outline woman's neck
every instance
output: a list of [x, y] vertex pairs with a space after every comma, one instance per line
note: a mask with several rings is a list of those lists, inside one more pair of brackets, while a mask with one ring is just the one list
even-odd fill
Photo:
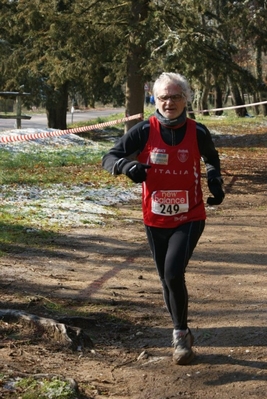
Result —
[[156, 111], [154, 115], [156, 115], [155, 116], [161, 124], [169, 128], [173, 128], [174, 129], [183, 126], [186, 122], [186, 109], [184, 109], [181, 115], [174, 119], [170, 119], [166, 118], [157, 110]]

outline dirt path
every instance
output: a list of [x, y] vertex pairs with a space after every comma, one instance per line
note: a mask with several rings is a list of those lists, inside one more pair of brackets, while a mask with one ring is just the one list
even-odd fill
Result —
[[[190, 298], [189, 316], [191, 328], [195, 336], [196, 358], [190, 366], [174, 366], [171, 360], [172, 351], [171, 342], [172, 326], [163, 302], [160, 284], [146, 243], [139, 203], [123, 205], [118, 209], [118, 217], [108, 216], [105, 226], [72, 230], [66, 234], [59, 234], [52, 245], [39, 251], [31, 248], [30, 244], [1, 259], [0, 307], [22, 309], [30, 313], [56, 318], [65, 315], [77, 314], [90, 317], [88, 323], [82, 326], [90, 335], [95, 345], [93, 350], [73, 351], [59, 348], [34, 331], [0, 321], [0, 375], [13, 376], [22, 372], [30, 375], [40, 373], [61, 374], [75, 379], [86, 398], [139, 399], [161, 399], [180, 398], [201, 399], [266, 398], [267, 386], [267, 327], [266, 323], [267, 299], [267, 149], [262, 148], [256, 152], [238, 149], [233, 152], [222, 147], [221, 151], [222, 165], [227, 197], [221, 206], [207, 209], [208, 218], [206, 228], [188, 268], [187, 281]], [[0, 379], [0, 398], [20, 397], [19, 393], [9, 391]], [[205, 187], [204, 194], [209, 195]]]

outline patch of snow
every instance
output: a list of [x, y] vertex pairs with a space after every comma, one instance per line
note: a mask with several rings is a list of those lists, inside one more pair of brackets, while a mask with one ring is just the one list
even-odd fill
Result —
[[[0, 198], [3, 211], [10, 213], [17, 217], [19, 222], [22, 217], [30, 227], [41, 228], [56, 226], [61, 227], [79, 227], [89, 224], [103, 224], [105, 219], [105, 215], [113, 215], [117, 214], [111, 206], [115, 204], [124, 203], [134, 199], [140, 198], [141, 190], [141, 184], [128, 189], [115, 187], [96, 189], [89, 189], [87, 184], [75, 185], [68, 187], [61, 184], [55, 184], [47, 188], [41, 188], [37, 186], [24, 185], [13, 187], [9, 185], [1, 185]], [[98, 148], [98, 144], [73, 134], [68, 134], [57, 137], [30, 140], [5, 144], [1, 143], [0, 148], [4, 148], [10, 151], [15, 152], [51, 151], [55, 151], [59, 148], [81, 145], [91, 145]], [[17, 129], [3, 132], [3, 135], [12, 135], [36, 133], [46, 131], [52, 131], [55, 129]]]
[[[54, 151], [58, 147], [67, 147], [75, 145], [81, 145], [79, 146], [89, 145], [93, 146], [98, 147], [98, 144], [88, 139], [79, 136], [74, 134], [67, 134], [69, 133], [56, 137], [39, 138], [32, 140], [17, 141], [5, 143], [0, 142], [0, 147], [7, 150], [11, 152], [24, 152], [30, 149], [32, 151], [35, 149], [39, 151]], [[58, 130], [49, 128], [43, 129], [36, 129], [30, 128], [28, 129], [15, 129], [7, 131], [1, 132], [0, 137], [3, 136], [14, 137], [20, 135], [24, 136], [30, 134], [35, 134], [51, 132], [57, 131]]]

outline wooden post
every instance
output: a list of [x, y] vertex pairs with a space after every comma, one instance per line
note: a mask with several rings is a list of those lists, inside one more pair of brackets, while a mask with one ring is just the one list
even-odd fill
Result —
[[18, 95], [16, 97], [16, 115], [18, 118], [16, 120], [16, 127], [17, 129], [21, 129], [21, 97], [22, 96]]
[[21, 129], [21, 120], [24, 119], [31, 119], [31, 116], [27, 115], [22, 115], [22, 97], [26, 96], [30, 96], [30, 93], [20, 92], [22, 91], [14, 92], [4, 92], [0, 91], [0, 97], [8, 98], [9, 97], [15, 97], [16, 112], [15, 116], [14, 113], [8, 114], [0, 114], [0, 119], [15, 119], [16, 121], [15, 126], [17, 129]]

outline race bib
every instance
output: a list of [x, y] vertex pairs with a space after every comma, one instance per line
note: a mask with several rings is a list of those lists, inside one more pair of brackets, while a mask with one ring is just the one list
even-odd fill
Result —
[[180, 190], [159, 190], [152, 193], [152, 213], [157, 214], [163, 216], [171, 216], [187, 212], [189, 208], [188, 191]]

